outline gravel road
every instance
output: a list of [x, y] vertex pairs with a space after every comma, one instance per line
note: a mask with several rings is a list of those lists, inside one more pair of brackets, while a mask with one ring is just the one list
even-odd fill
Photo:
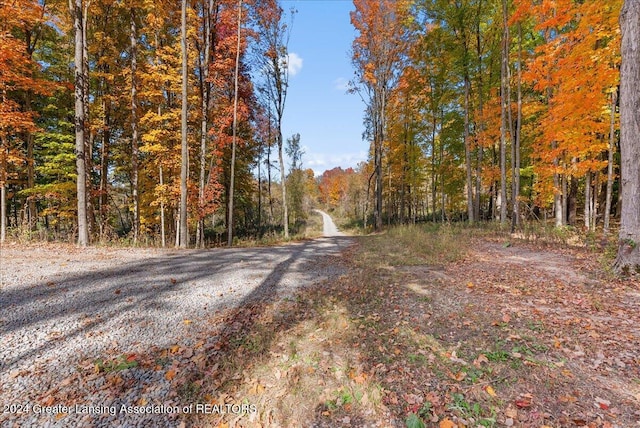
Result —
[[[324, 213], [326, 237], [307, 242], [275, 247], [242, 249], [183, 250], [90, 248], [81, 250], [71, 246], [49, 245], [39, 247], [5, 246], [0, 253], [0, 406], [0, 427], [52, 426], [68, 427], [87, 426], [176, 426], [179, 415], [168, 413], [178, 402], [164, 371], [136, 367], [119, 371], [120, 392], [116, 395], [104, 391], [105, 373], [86, 376], [97, 359], [146, 352], [151, 349], [166, 349], [176, 345], [188, 347], [194, 332], [215, 312], [260, 299], [275, 301], [303, 286], [313, 285], [342, 274], [335, 261], [351, 243], [349, 237], [339, 236], [330, 218]], [[122, 405], [129, 406], [167, 406], [159, 415], [121, 413]]]
[[323, 236], [328, 237], [345, 236], [343, 232], [338, 231], [336, 226], [332, 219], [326, 212], [317, 209], [313, 211], [318, 213], [322, 216], [323, 220]]

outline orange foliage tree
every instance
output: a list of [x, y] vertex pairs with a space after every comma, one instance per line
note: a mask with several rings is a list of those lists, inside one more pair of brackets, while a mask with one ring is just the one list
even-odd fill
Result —
[[[44, 22], [44, 9], [37, 0], [21, 2], [0, 2], [0, 209], [1, 213], [0, 232], [0, 243], [6, 239], [7, 219], [6, 201], [8, 184], [19, 179], [18, 175], [26, 165], [31, 175], [33, 166], [32, 152], [33, 148], [32, 133], [36, 131], [34, 112], [31, 108], [30, 95], [45, 95], [51, 90], [51, 86], [37, 76], [40, 67], [32, 56], [32, 45], [37, 37], [34, 30]], [[27, 153], [21, 148], [28, 145]], [[28, 185], [33, 186], [32, 176]]]

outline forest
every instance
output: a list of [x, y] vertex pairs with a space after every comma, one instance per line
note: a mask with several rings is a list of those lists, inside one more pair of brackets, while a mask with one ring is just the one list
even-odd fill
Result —
[[[330, 172], [315, 180], [294, 165], [284, 181], [304, 181], [289, 198], [280, 189], [284, 139], [280, 128], [288, 86], [286, 61], [290, 14], [273, 1], [190, 1], [181, 10], [178, 3], [104, 0], [77, 2], [71, 10], [65, 1], [2, 1], [1, 105], [3, 233], [25, 234], [39, 239], [70, 240], [86, 229], [87, 243], [125, 236], [130, 243], [178, 243], [183, 192], [186, 196], [187, 245], [203, 246], [206, 238], [225, 233], [231, 214], [234, 232], [246, 235], [286, 229], [285, 208], [304, 219], [303, 201], [316, 201], [323, 188], [321, 202], [340, 207], [364, 225], [455, 220], [510, 222], [516, 228], [523, 221], [553, 221], [556, 226], [602, 227], [606, 234], [620, 213], [618, 92], [620, 60], [620, 32], [618, 22], [622, 2], [570, 1], [356, 1], [351, 20], [358, 33], [352, 52], [355, 73], [350, 89], [368, 102], [364, 117], [365, 137], [371, 144], [370, 160], [355, 170]], [[84, 226], [79, 226], [77, 176], [84, 169]], [[181, 12], [185, 12], [185, 35], [181, 35]], [[186, 106], [186, 133], [181, 121]]]
[[623, 1], [427, 0], [355, 0], [351, 21], [357, 33], [351, 53], [354, 71], [349, 90], [364, 100], [363, 136], [370, 149], [369, 160], [352, 169], [336, 168], [319, 177], [300, 168], [300, 136], [283, 137], [281, 127], [288, 86], [287, 49], [294, 10], [286, 10], [274, 0], [139, 1], [104, 0], [44, 1], [2, 1], [1, 6], [1, 135], [2, 241], [10, 234], [38, 239], [77, 241], [80, 245], [111, 240], [152, 245], [206, 246], [232, 242], [232, 236], [289, 235], [289, 227], [299, 229], [312, 205], [325, 205], [365, 228], [429, 221], [495, 221], [518, 229], [524, 221], [608, 233], [621, 215], [619, 95], [621, 55], [619, 17]]

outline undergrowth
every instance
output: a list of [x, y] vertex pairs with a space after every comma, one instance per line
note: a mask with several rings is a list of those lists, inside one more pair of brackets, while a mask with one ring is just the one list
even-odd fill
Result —
[[466, 247], [464, 231], [458, 227], [447, 225], [429, 224], [431, 225], [411, 225], [394, 227], [381, 234], [362, 237], [360, 241], [363, 248], [358, 257], [360, 263], [367, 266], [376, 265], [398, 266], [405, 265], [437, 265], [455, 261], [464, 256]]

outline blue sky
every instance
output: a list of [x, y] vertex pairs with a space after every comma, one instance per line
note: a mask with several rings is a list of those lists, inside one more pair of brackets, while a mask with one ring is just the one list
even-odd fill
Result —
[[367, 158], [368, 144], [362, 141], [364, 105], [358, 95], [346, 93], [346, 83], [353, 75], [349, 52], [355, 32], [350, 23], [349, 12], [354, 8], [351, 0], [281, 0], [282, 7], [287, 10], [294, 6], [298, 11], [294, 19], [289, 45], [291, 65], [294, 69], [289, 78], [289, 87], [283, 121], [283, 134], [285, 139], [296, 133], [300, 133], [302, 145], [305, 151], [303, 158], [303, 168], [312, 168], [317, 175], [336, 166], [352, 167]]

